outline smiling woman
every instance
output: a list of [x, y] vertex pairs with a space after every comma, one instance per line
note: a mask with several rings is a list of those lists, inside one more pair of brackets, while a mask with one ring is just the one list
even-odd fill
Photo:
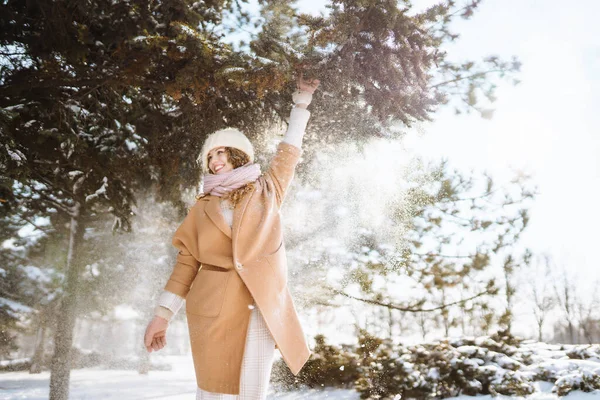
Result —
[[274, 353], [276, 347], [293, 374], [297, 375], [310, 356], [310, 351], [287, 284], [287, 261], [279, 210], [300, 159], [302, 139], [310, 114], [306, 108], [312, 99], [312, 94], [319, 84], [318, 80], [307, 82], [299, 76], [298, 89], [291, 98], [295, 104], [291, 113], [287, 132], [266, 172], [262, 175], [259, 164], [255, 164], [252, 144], [242, 132], [234, 128], [218, 130], [207, 137], [198, 158], [203, 170], [203, 191], [174, 235], [172, 244], [179, 249], [177, 261], [160, 297], [155, 316], [146, 329], [145, 344], [148, 351], [159, 350], [165, 346], [168, 322], [186, 300], [186, 312], [198, 389], [197, 400], [265, 400], [270, 377]]

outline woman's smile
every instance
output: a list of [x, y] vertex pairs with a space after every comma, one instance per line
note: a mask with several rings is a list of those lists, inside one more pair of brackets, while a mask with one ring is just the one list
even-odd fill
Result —
[[218, 165], [215, 165], [214, 168], [215, 172], [217, 173], [225, 166], [222, 164]]

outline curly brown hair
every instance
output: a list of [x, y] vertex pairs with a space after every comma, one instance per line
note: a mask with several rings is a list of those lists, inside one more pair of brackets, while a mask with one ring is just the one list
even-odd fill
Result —
[[[250, 160], [249, 156], [244, 152], [238, 149], [230, 147], [225, 147], [225, 151], [228, 160], [232, 165], [234, 169], [242, 166], [248, 163]], [[246, 194], [251, 192], [254, 188], [254, 183], [249, 183], [223, 196], [222, 200], [228, 199], [235, 208]], [[200, 199], [206, 196], [205, 194], [196, 195], [196, 199]], [[214, 174], [209, 168], [207, 172], [210, 174]]]

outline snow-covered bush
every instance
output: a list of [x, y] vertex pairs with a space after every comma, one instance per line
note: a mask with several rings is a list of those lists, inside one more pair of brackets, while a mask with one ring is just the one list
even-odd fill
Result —
[[361, 356], [361, 364], [359, 368], [359, 377], [355, 383], [355, 389], [361, 393], [361, 399], [375, 398], [380, 399], [387, 399], [391, 389], [415, 395], [420, 394], [421, 372], [417, 370], [411, 360], [410, 355], [405, 353], [404, 348], [395, 346], [388, 340], [379, 339], [363, 331], [360, 336], [357, 350]]
[[574, 359], [589, 360], [594, 361], [600, 363], [600, 344], [595, 344], [591, 345], [575, 345], [565, 353], [569, 358]]
[[352, 387], [361, 394], [361, 399], [392, 400], [399, 395], [403, 398], [439, 399], [463, 395], [491, 395], [524, 396], [534, 393], [536, 380], [554, 383], [553, 392], [562, 397], [573, 390], [591, 391], [600, 389], [600, 363], [597, 356], [598, 346], [553, 345], [516, 338], [506, 334], [498, 334], [490, 336], [456, 338], [409, 346], [393, 343], [388, 339], [377, 338], [363, 331], [358, 338], [358, 345], [338, 347], [325, 344], [325, 338], [319, 335], [311, 358], [298, 376], [293, 376], [282, 361], [275, 366], [273, 381], [286, 388], [331, 386], [347, 388]]
[[28, 370], [31, 365], [31, 358], [19, 358], [21, 359], [7, 360], [0, 360], [0, 371], [17, 371]]
[[364, 370], [357, 382], [356, 389], [360, 392], [363, 399], [392, 399], [398, 394], [403, 397], [426, 398], [446, 398], [464, 394], [471, 395], [482, 394], [522, 396], [533, 393], [535, 389], [526, 375], [519, 371], [522, 363], [499, 350], [513, 355], [516, 351], [512, 345], [496, 341], [489, 337], [473, 339], [467, 338], [452, 342], [447, 340], [411, 346], [391, 345], [382, 346], [374, 352], [372, 364], [376, 367]]
[[600, 368], [598, 368], [594, 371], [578, 369], [562, 376], [556, 381], [552, 391], [556, 393], [560, 396], [564, 396], [574, 390], [580, 390], [586, 392], [590, 392], [596, 390], [600, 390]]
[[317, 335], [315, 338], [316, 344], [309, 359], [302, 369], [298, 376], [294, 376], [285, 365], [282, 359], [274, 364], [271, 383], [287, 390], [295, 389], [301, 387], [337, 387], [350, 388], [358, 377], [358, 373], [359, 357], [355, 350], [349, 346], [339, 347], [326, 344], [324, 335]]
[[587, 360], [571, 359], [564, 359], [560, 360], [552, 360], [535, 365], [531, 367], [534, 379], [554, 383], [552, 391], [560, 396], [564, 396], [573, 390], [581, 390], [585, 392], [590, 392], [594, 390], [600, 390], [600, 363]]

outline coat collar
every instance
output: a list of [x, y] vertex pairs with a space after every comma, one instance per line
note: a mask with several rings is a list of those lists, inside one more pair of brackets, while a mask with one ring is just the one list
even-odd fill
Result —
[[232, 229], [226, 221], [221, 211], [220, 204], [220, 198], [217, 196], [208, 196], [206, 199], [207, 203], [205, 207], [205, 211], [208, 216], [217, 227], [226, 235], [231, 238], [232, 236]]

